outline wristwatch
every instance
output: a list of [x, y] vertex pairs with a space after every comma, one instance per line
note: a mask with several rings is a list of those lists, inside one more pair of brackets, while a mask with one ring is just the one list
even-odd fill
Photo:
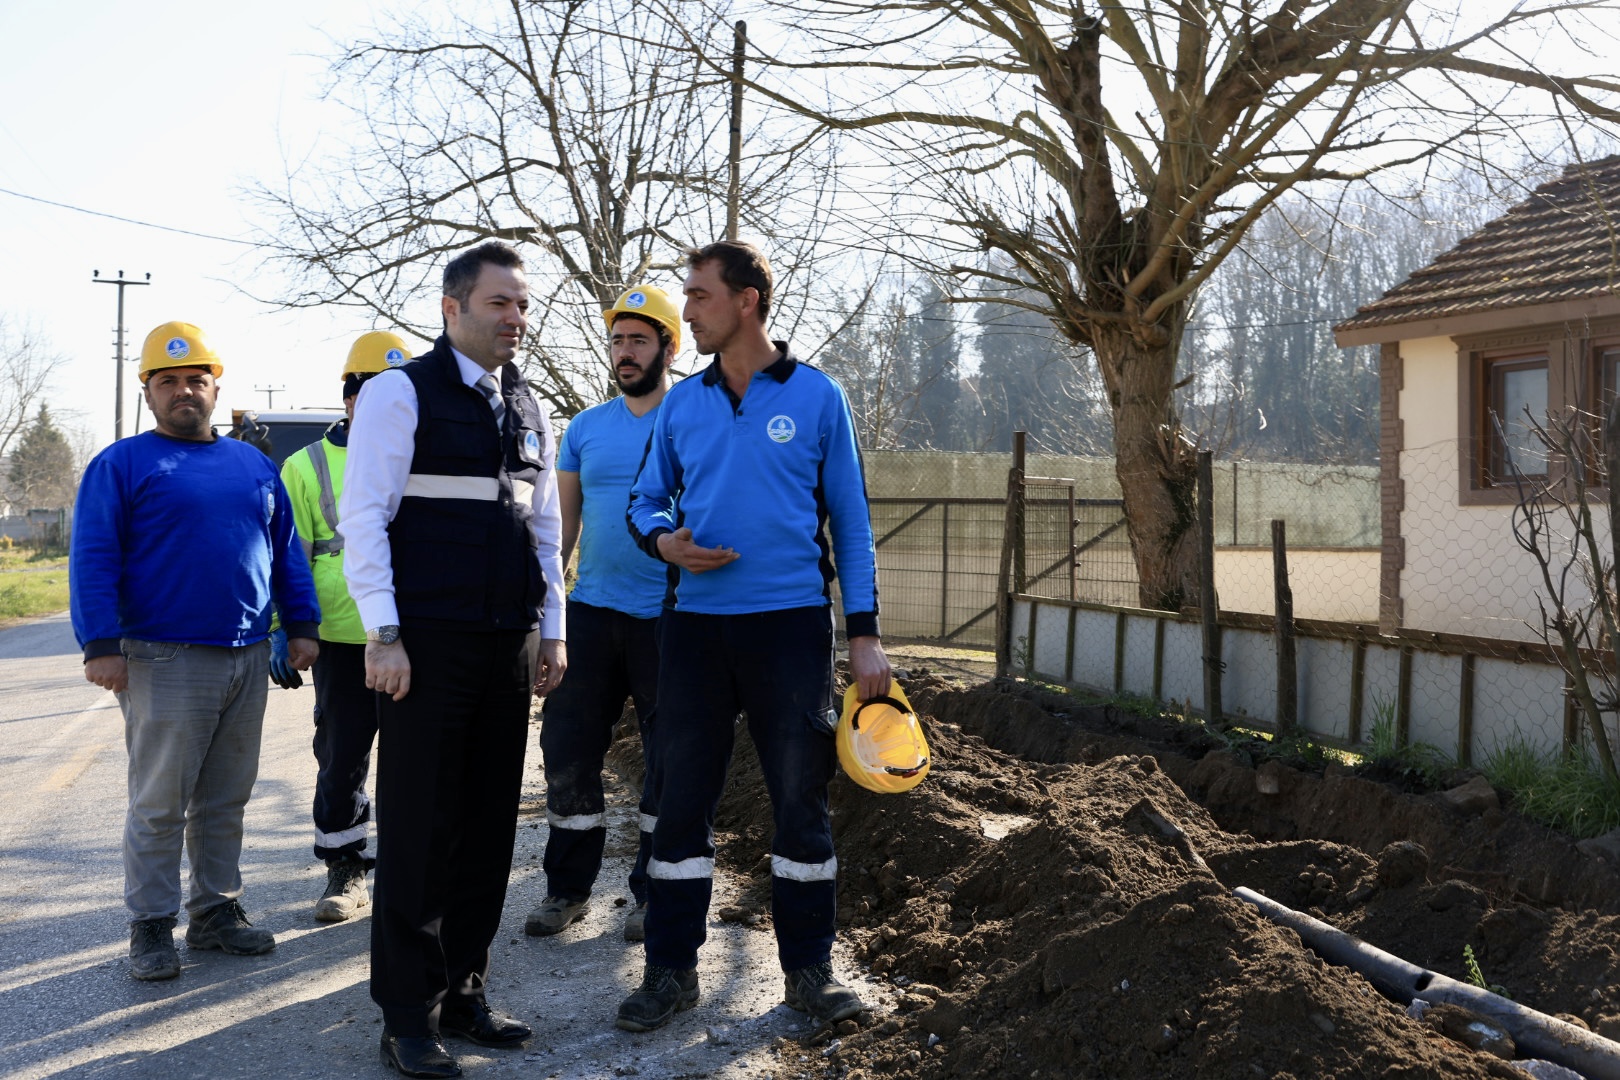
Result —
[[390, 624], [366, 630], [366, 638], [368, 643], [374, 643], [384, 645], [390, 645], [398, 642], [400, 635], [400, 626]]

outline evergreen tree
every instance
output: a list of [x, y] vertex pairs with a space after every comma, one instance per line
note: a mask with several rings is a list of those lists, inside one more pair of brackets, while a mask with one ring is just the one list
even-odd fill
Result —
[[1101, 381], [1091, 356], [1062, 341], [1049, 318], [1039, 313], [998, 303], [988, 303], [978, 306], [980, 366], [958, 411], [971, 450], [1010, 451], [1013, 431], [1026, 430], [1031, 437], [1031, 449], [1051, 453], [1106, 456], [1112, 452], [1109, 417]]
[[44, 508], [56, 509], [70, 506], [74, 498], [78, 479], [72, 448], [61, 430], [53, 422], [46, 405], [42, 404], [33, 423], [24, 430], [11, 455], [8, 475], [10, 502], [23, 509]]

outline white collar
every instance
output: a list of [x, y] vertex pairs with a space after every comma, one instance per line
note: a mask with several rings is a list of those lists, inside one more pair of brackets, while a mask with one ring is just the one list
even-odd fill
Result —
[[495, 374], [497, 386], [502, 382], [499, 371], [492, 373], [476, 362], [472, 360], [451, 345], [451, 351], [457, 363], [460, 376], [463, 382], [470, 387], [475, 387], [480, 380], [487, 374]]

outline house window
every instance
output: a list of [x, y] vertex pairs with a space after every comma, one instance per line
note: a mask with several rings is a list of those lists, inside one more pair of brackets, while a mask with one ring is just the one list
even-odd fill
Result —
[[1593, 383], [1599, 390], [1598, 402], [1592, 410], [1600, 420], [1606, 417], [1615, 400], [1617, 390], [1620, 390], [1620, 346], [1602, 345], [1593, 349], [1595, 372]]
[[[1516, 473], [1528, 477], [1543, 477], [1547, 470], [1547, 451], [1534, 429], [1531, 418], [1544, 424], [1549, 404], [1548, 359], [1546, 355], [1486, 359], [1483, 386], [1486, 411], [1481, 424], [1484, 465], [1483, 486], [1512, 485]], [[1620, 362], [1620, 349], [1615, 358]]]

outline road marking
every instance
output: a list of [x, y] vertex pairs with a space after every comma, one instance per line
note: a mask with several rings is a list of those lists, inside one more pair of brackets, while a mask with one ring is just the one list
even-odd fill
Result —
[[71, 758], [51, 774], [40, 789], [46, 792], [59, 792], [71, 787], [91, 765], [99, 754], [111, 745], [108, 741], [85, 745]]
[[[43, 792], [61, 792], [72, 786], [90, 767], [100, 753], [112, 745], [110, 741], [100, 740], [83, 744], [62, 764], [48, 775], [39, 789]], [[80, 740], [81, 732], [88, 734], [85, 729], [103, 719], [101, 714], [116, 706], [116, 696], [107, 690], [89, 706], [59, 728], [51, 742], [52, 748], [70, 745]]]

